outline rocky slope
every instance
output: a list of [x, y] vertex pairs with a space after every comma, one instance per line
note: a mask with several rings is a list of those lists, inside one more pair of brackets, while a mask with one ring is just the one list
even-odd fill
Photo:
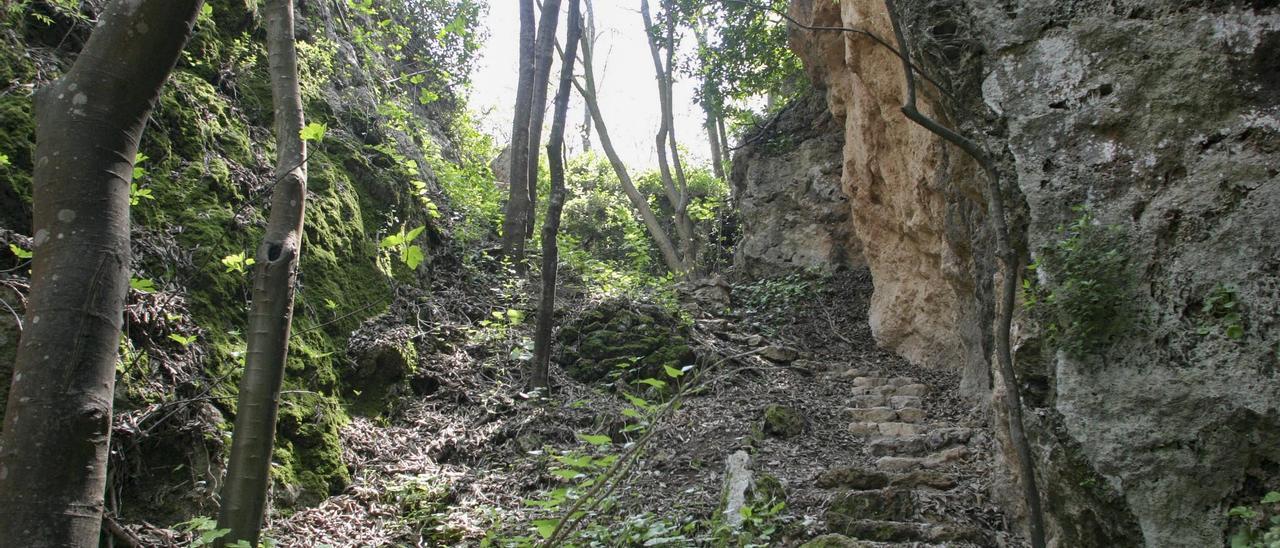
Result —
[[[993, 283], [1006, 274], [1028, 279], [1015, 329], [1017, 357], [1053, 542], [1059, 546], [1209, 546], [1222, 544], [1228, 525], [1226, 509], [1280, 486], [1280, 397], [1275, 375], [1280, 359], [1280, 325], [1274, 312], [1280, 304], [1280, 183], [1280, 93], [1280, 11], [1274, 2], [1165, 0], [1105, 2], [905, 0], [898, 2], [919, 64], [945, 88], [923, 88], [922, 109], [980, 140], [1002, 162], [1018, 245], [1030, 271], [1006, 273], [995, 268], [980, 179], [972, 161], [899, 113], [904, 91], [902, 68], [894, 53], [855, 33], [793, 31], [793, 44], [814, 80], [826, 87], [829, 110], [844, 128], [843, 181], [857, 235], [876, 284], [870, 321], [877, 340], [915, 363], [962, 372], [962, 392], [1003, 405], [1002, 393], [991, 393], [989, 358]], [[808, 25], [862, 28], [893, 40], [887, 12], [881, 0], [793, 0], [790, 14]]]

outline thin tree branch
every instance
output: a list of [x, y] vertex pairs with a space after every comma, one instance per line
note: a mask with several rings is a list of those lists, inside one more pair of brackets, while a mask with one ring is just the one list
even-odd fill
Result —
[[999, 172], [993, 159], [976, 142], [952, 130], [923, 114], [917, 108], [915, 83], [908, 44], [893, 0], [884, 0], [901, 50], [899, 56], [902, 60], [907, 90], [906, 100], [901, 110], [905, 116], [931, 132], [959, 147], [976, 160], [984, 171], [988, 180], [988, 214], [996, 240], [997, 251], [1004, 270], [995, 333], [997, 358], [1003, 383], [1009, 399], [1007, 403], [1007, 419], [1011, 442], [1018, 457], [1024, 499], [1027, 506], [1029, 535], [1033, 548], [1045, 548], [1045, 537], [1043, 519], [1034, 467], [1029, 444], [1024, 431], [1021, 395], [1012, 362], [1010, 334], [1019, 267], [1010, 242]]

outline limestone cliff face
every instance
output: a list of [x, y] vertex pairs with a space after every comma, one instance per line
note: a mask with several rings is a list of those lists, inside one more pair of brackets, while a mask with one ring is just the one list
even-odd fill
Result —
[[842, 188], [843, 127], [829, 114], [824, 95], [815, 92], [796, 100], [760, 131], [734, 156], [732, 179], [734, 201], [740, 214], [743, 236], [735, 250], [735, 267], [753, 278], [774, 275], [800, 269], [825, 269], [862, 266], [861, 244], [853, 232], [849, 201]]
[[[794, 33], [794, 46], [804, 59], [811, 79], [825, 89], [831, 112], [844, 129], [843, 187], [850, 200], [852, 224], [876, 284], [869, 317], [876, 340], [912, 361], [931, 366], [964, 369], [964, 390], [974, 395], [989, 386], [983, 327], [990, 320], [975, 299], [989, 292], [990, 280], [977, 274], [976, 253], [971, 244], [984, 230], [981, 220], [982, 196], [972, 162], [899, 114], [904, 89], [899, 59], [890, 51], [875, 46], [857, 33]], [[815, 0], [798, 0], [792, 3], [792, 15], [817, 26], [860, 26], [886, 37], [893, 33], [881, 0], [851, 0], [838, 3]]]
[[[1080, 264], [1116, 251], [1125, 288], [1101, 287], [1084, 294], [1108, 295], [1129, 321], [1044, 314], [1047, 305], [1021, 303], [1014, 341], [1052, 534], [1056, 546], [1221, 546], [1227, 529], [1226, 509], [1280, 488], [1280, 319], [1280, 86], [1280, 6], [1267, 1], [1117, 0], [1112, 2], [899, 0], [921, 65], [948, 88], [949, 96], [925, 89], [923, 109], [983, 141], [1004, 164], [1017, 241], [1026, 259], [1043, 265], [1029, 277], [1048, 293], [1080, 281]], [[794, 31], [794, 44], [814, 79], [825, 86], [832, 115], [845, 126], [843, 182], [852, 208], [852, 222], [876, 282], [871, 321], [879, 342], [921, 364], [964, 369], [970, 393], [986, 394], [992, 284], [1001, 275], [991, 259], [979, 178], [969, 160], [899, 114], [904, 85], [895, 55], [860, 34]], [[793, 0], [791, 14], [808, 25], [858, 27], [891, 39], [893, 33], [882, 0]], [[1084, 352], [1068, 352], [1070, 321], [1101, 324], [1096, 344]], [[1085, 226], [1117, 236], [1109, 246], [1073, 246], [1071, 223], [1087, 214]], [[1089, 305], [1078, 302], [1050, 303], [1076, 313]]]

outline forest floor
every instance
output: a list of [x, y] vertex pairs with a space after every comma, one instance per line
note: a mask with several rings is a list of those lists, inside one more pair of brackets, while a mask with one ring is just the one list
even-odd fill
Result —
[[[606, 502], [583, 520], [596, 525], [572, 543], [593, 546], [798, 545], [819, 537], [818, 546], [1021, 546], [991, 495], [997, 446], [980, 409], [958, 397], [958, 378], [949, 372], [920, 369], [875, 346], [866, 320], [871, 279], [866, 272], [846, 272], [812, 285], [797, 282], [774, 293], [795, 293], [782, 302], [746, 304], [739, 287], [705, 286], [697, 294], [714, 294], [709, 303], [686, 291], [683, 304], [695, 319], [690, 329], [702, 369], [697, 386], [688, 388], [679, 409], [652, 425], [653, 437]], [[504, 545], [502, 538], [537, 534], [525, 529], [533, 518], [550, 517], [563, 509], [540, 510], [529, 503], [569, 481], [553, 475], [556, 455], [603, 451], [582, 441], [581, 434], [608, 433], [622, 452], [643, 435], [624, 432], [626, 399], [606, 385], [578, 383], [553, 366], [554, 394], [545, 402], [523, 397], [518, 380], [474, 359], [475, 347], [427, 359], [440, 387], [429, 395], [408, 399], [398, 410], [379, 418], [354, 418], [343, 431], [344, 457], [354, 479], [350, 487], [313, 508], [272, 516], [267, 534], [283, 546], [385, 546]], [[728, 458], [739, 450], [750, 456], [750, 469], [757, 494], [741, 535], [726, 527], [721, 512]], [[782, 412], [781, 420], [765, 421], [765, 415]]]

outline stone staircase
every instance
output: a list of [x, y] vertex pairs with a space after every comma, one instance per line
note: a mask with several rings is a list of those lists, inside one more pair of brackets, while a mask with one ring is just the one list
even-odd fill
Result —
[[852, 378], [853, 388], [844, 411], [850, 420], [849, 431], [864, 440], [861, 463], [828, 469], [816, 478], [816, 486], [831, 491], [832, 497], [824, 516], [829, 533], [803, 545], [808, 548], [906, 546], [998, 546], [995, 535], [984, 529], [943, 515], [933, 509], [975, 506], [972, 493], [957, 489], [972, 456], [971, 442], [990, 439], [979, 429], [969, 428], [942, 421], [931, 421], [924, 401], [932, 388], [911, 378], [870, 376], [860, 371], [850, 371], [844, 375]]

